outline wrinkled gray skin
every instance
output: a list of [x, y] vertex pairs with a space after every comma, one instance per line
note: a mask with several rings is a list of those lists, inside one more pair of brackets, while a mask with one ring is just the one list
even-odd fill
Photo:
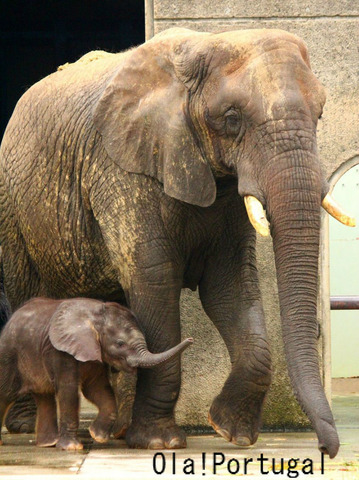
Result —
[[[5, 327], [0, 338], [0, 445], [1, 443], [1, 425], [6, 412], [18, 395], [31, 392], [34, 396], [37, 403], [36, 444], [43, 447], [54, 446], [66, 450], [76, 450], [84, 448], [77, 438], [79, 403], [78, 389], [80, 385], [84, 396], [98, 407], [99, 413], [90, 428], [91, 436], [97, 441], [102, 443], [107, 442], [116, 418], [116, 401], [108, 379], [106, 364], [119, 371], [136, 372], [136, 367], [147, 368], [164, 363], [192, 343], [190, 338], [166, 352], [153, 354], [148, 351], [145, 339], [135, 317], [130, 310], [112, 302], [106, 303], [91, 299], [54, 300], [45, 298], [36, 298], [28, 302], [15, 312]], [[57, 420], [56, 397], [58, 401], [59, 413], [59, 423]]]
[[[281, 30], [252, 30], [213, 34], [174, 29], [155, 36], [152, 40], [123, 54], [90, 56], [48, 77], [29, 89], [18, 103], [4, 137], [0, 162], [0, 241], [3, 246], [6, 293], [13, 307], [33, 295], [44, 294], [57, 297], [83, 295], [125, 301], [142, 321], [150, 350], [160, 351], [173, 346], [180, 340], [179, 301], [181, 287], [198, 288], [203, 307], [225, 340], [232, 362], [232, 372], [210, 410], [210, 423], [228, 440], [243, 447], [256, 442], [263, 401], [271, 379], [271, 365], [256, 269], [255, 234], [244, 208], [243, 196], [249, 194], [259, 199], [266, 208], [273, 238], [285, 349], [290, 377], [297, 398], [318, 435], [320, 449], [333, 457], [340, 446], [332, 415], [322, 387], [317, 354], [317, 291], [321, 201], [328, 191], [318, 160], [315, 130], [326, 98], [322, 87], [311, 71], [306, 47], [299, 38]], [[176, 448], [185, 446], [185, 436], [174, 422], [173, 411], [180, 389], [180, 361], [177, 357], [168, 365], [139, 373], [132, 423], [125, 437], [130, 447]]]

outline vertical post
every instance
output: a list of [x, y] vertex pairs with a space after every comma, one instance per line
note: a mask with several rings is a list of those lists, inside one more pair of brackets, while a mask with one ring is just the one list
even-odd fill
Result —
[[145, 37], [146, 41], [150, 39], [154, 36], [154, 0], [145, 0]]

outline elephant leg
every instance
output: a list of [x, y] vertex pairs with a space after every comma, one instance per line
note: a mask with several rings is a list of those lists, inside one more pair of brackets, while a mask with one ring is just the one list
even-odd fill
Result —
[[14, 402], [15, 401], [10, 401], [8, 398], [0, 397], [0, 445], [4, 444], [3, 443], [1, 436], [1, 432], [4, 418], [6, 417], [7, 412]]
[[48, 447], [56, 445], [59, 438], [57, 419], [57, 409], [55, 397], [54, 395], [44, 395], [34, 394], [37, 407], [36, 436], [36, 444], [40, 447]]
[[98, 415], [91, 425], [89, 429], [92, 438], [100, 443], [105, 443], [109, 440], [116, 418], [116, 400], [111, 386], [108, 379], [107, 371], [103, 365], [91, 367], [91, 375], [82, 383], [82, 391], [85, 397], [91, 402], [96, 405], [99, 410]]
[[[185, 434], [176, 424], [174, 418], [174, 408], [180, 391], [180, 358], [176, 357], [167, 363], [150, 369], [138, 369], [138, 379], [131, 426], [126, 433], [126, 442], [132, 448], [165, 449], [184, 448], [186, 444]], [[175, 270], [172, 265], [158, 262], [156, 267], [144, 270], [147, 274], [139, 275], [138, 283], [134, 277], [132, 287], [128, 294], [129, 304], [141, 322], [149, 350], [154, 353], [161, 352], [175, 346], [180, 340], [180, 325], [179, 302], [181, 287], [181, 281], [175, 277]], [[149, 271], [153, 276], [149, 275]]]
[[231, 372], [221, 392], [214, 400], [210, 409], [209, 422], [218, 433], [234, 444], [245, 447], [252, 444], [257, 440], [261, 419], [262, 405], [271, 380], [271, 361], [258, 282], [255, 258], [255, 248], [253, 235], [248, 235], [240, 244], [238, 251], [227, 244], [222, 251], [222, 255], [208, 262], [200, 285], [200, 296], [203, 307], [217, 328], [225, 342], [229, 352], [232, 366]]
[[0, 246], [0, 332], [1, 332], [7, 321], [10, 317], [11, 313], [11, 309], [7, 298], [5, 293], [4, 280], [4, 271], [3, 267], [2, 250]]
[[13, 434], [20, 433], [33, 433], [35, 430], [36, 418], [36, 414], [37, 410], [35, 400], [31, 394], [26, 394], [20, 396], [12, 406], [9, 411], [6, 417], [5, 425], [9, 432]]
[[6, 222], [11, 224], [6, 227], [11, 231], [11, 235], [8, 235], [2, 246], [3, 285], [7, 299], [13, 312], [21, 305], [31, 298], [47, 293], [41, 287], [41, 282], [34, 264], [29, 255], [23, 238], [16, 223], [7, 217]]
[[2, 444], [1, 435], [1, 431], [4, 419], [7, 415], [7, 413], [16, 399], [17, 394], [21, 387], [21, 382], [13, 359], [9, 359], [10, 361], [6, 361], [7, 354], [6, 353], [6, 346], [4, 351], [0, 351], [0, 357], [2, 360], [2, 365], [0, 371], [0, 445]]
[[[117, 411], [116, 420], [113, 429], [113, 436], [118, 439], [124, 438], [132, 420], [132, 412], [136, 389], [137, 375], [135, 374], [123, 371], [115, 372], [109, 371], [109, 380], [116, 399]], [[119, 298], [113, 300], [127, 307], [125, 298]]]
[[124, 438], [132, 420], [132, 412], [136, 389], [137, 376], [132, 373], [128, 373], [123, 371], [116, 373], [110, 373], [111, 377], [110, 381], [115, 394], [117, 406], [117, 418], [113, 430], [113, 434], [115, 438]]
[[[2, 246], [2, 254], [3, 286], [6, 298], [11, 306], [11, 311], [15, 310], [26, 301], [42, 294], [40, 281], [35, 268], [26, 250], [23, 238], [13, 219], [13, 215], [9, 214], [3, 220], [5, 227], [12, 234], [7, 236], [6, 240]], [[36, 415], [36, 405], [33, 397], [30, 393], [19, 397], [8, 412], [5, 423], [7, 428], [10, 433], [31, 433], [35, 431]], [[9, 309], [5, 304], [1, 304], [2, 311]]]
[[64, 354], [62, 361], [58, 363], [55, 380], [57, 397], [59, 409], [59, 439], [55, 447], [64, 450], [82, 450], [83, 446], [79, 441], [77, 437], [77, 432], [79, 424], [79, 373], [77, 367], [77, 362], [74, 358]]

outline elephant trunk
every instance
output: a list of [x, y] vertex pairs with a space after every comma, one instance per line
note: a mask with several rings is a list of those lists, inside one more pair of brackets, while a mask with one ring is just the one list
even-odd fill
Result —
[[130, 367], [149, 368], [162, 364], [169, 360], [176, 355], [182, 353], [187, 347], [193, 343], [193, 338], [187, 338], [179, 344], [172, 348], [164, 352], [155, 354], [148, 351], [147, 347], [143, 346], [143, 345], [137, 349], [135, 354], [131, 355], [127, 358], [127, 363]]
[[320, 450], [333, 458], [339, 449], [339, 441], [331, 411], [322, 386], [317, 347], [317, 295], [320, 228], [321, 188], [321, 174], [315, 155], [295, 150], [289, 160], [287, 153], [276, 159], [271, 175], [272, 181], [267, 190], [266, 198], [276, 265], [282, 326], [283, 339], [289, 374], [295, 395], [303, 410], [308, 416], [318, 436]]

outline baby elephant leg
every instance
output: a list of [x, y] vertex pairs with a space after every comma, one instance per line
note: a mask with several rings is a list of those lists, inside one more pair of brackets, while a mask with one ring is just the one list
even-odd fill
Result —
[[7, 419], [7, 415], [10, 409], [14, 403], [18, 395], [21, 386], [21, 382], [19, 377], [18, 372], [11, 359], [7, 363], [4, 353], [0, 350], [0, 358], [2, 359], [2, 363], [0, 369], [0, 445], [2, 445], [1, 434], [1, 430], [3, 423], [4, 419]]
[[54, 395], [37, 395], [34, 395], [37, 406], [36, 436], [36, 444], [40, 447], [48, 447], [56, 445], [59, 438], [57, 419], [57, 409]]
[[64, 353], [61, 357], [56, 373], [55, 384], [56, 382], [56, 391], [59, 408], [59, 439], [55, 447], [65, 450], [82, 450], [83, 446], [79, 441], [77, 437], [77, 432], [79, 424], [79, 381], [78, 362], [68, 354]]
[[100, 443], [105, 443], [109, 440], [116, 418], [116, 400], [108, 378], [108, 374], [105, 367], [102, 365], [91, 365], [91, 372], [86, 375], [86, 379], [82, 384], [82, 392], [87, 399], [98, 407], [99, 411], [96, 418], [90, 427], [89, 431], [93, 439]]
[[4, 398], [0, 396], [0, 445], [4, 444], [3, 443], [1, 436], [1, 431], [3, 423], [4, 418], [9, 409], [14, 402], [11, 402], [8, 398]]

